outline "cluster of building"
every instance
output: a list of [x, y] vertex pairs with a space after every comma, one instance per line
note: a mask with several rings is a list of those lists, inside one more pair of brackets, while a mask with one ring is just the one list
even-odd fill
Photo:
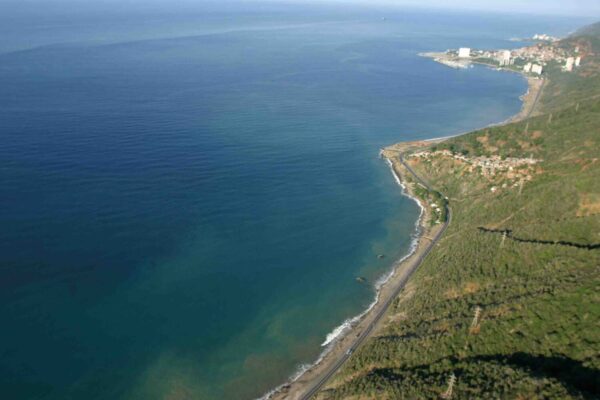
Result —
[[535, 74], [534, 67], [536, 65], [543, 66], [552, 61], [562, 65], [563, 71], [570, 72], [580, 65], [582, 58], [579, 54], [579, 49], [577, 46], [571, 49], [550, 44], [538, 44], [536, 45], [514, 50], [512, 51], [513, 56], [527, 61], [524, 67], [525, 72], [530, 72], [526, 70], [528, 69]]
[[522, 68], [525, 73], [536, 75], [541, 75], [546, 65], [550, 62], [554, 62], [559, 64], [564, 72], [571, 72], [580, 65], [585, 52], [580, 53], [578, 46], [569, 46], [557, 44], [558, 39], [552, 36], [544, 34], [536, 34], [532, 38], [540, 42], [532, 46], [511, 50], [474, 50], [468, 47], [461, 47], [458, 51], [449, 49], [446, 53], [445, 61], [450, 61], [462, 63], [461, 65], [468, 64], [473, 61], [488, 64], [496, 64], [501, 67], [509, 67], [514, 66], [513, 69]]
[[542, 41], [547, 41], [554, 42], [559, 40], [558, 38], [545, 34], [535, 34], [532, 38], [533, 40]]
[[466, 62], [472, 60], [487, 63], [491, 60], [497, 63], [501, 67], [513, 66], [517, 60], [517, 65], [522, 68], [524, 72], [536, 75], [541, 75], [546, 64], [551, 61], [561, 64], [563, 71], [570, 72], [580, 65], [582, 58], [577, 47], [570, 49], [563, 46], [558, 46], [554, 44], [558, 39], [545, 34], [535, 34], [533, 39], [546, 43], [538, 43], [532, 46], [522, 48], [513, 50], [475, 50], [465, 47], [459, 48], [458, 51], [446, 51], [451, 58], [453, 54], [461, 61]]
[[424, 151], [410, 154], [409, 157], [425, 159], [429, 159], [433, 157], [439, 156], [451, 158], [460, 162], [470, 165], [470, 172], [479, 169], [482, 176], [489, 177], [494, 177], [498, 173], [504, 173], [508, 179], [515, 179], [519, 181], [531, 180], [531, 175], [527, 168], [520, 168], [532, 166], [542, 161], [531, 157], [523, 158], [508, 157], [503, 159], [499, 156], [495, 155], [488, 157], [482, 156], [474, 157], [470, 157], [460, 154], [454, 153], [448, 150], [439, 150], [434, 152]]
[[543, 66], [538, 64], [533, 64], [529, 62], [530, 63], [526, 63], [523, 67], [523, 71], [526, 73], [531, 73], [539, 75], [541, 75], [543, 71]]
[[[500, 67], [514, 65], [517, 58], [510, 50], [472, 50], [469, 48], [460, 48], [458, 51], [458, 58], [465, 59], [471, 58], [475, 60], [479, 59], [490, 60], [490, 59], [496, 61]], [[524, 72], [541, 75], [543, 69], [542, 65], [529, 63], [524, 66]]]
[[578, 67], [580, 66], [581, 58], [580, 56], [576, 57], [569, 57], [567, 58], [564, 66], [563, 65], [563, 70], [567, 72], [571, 72], [572, 71], [574, 67]]
[[436, 203], [434, 202], [430, 204], [431, 207], [434, 212], [433, 218], [434, 216], [435, 220], [433, 222], [434, 224], [438, 224], [441, 223], [441, 216], [443, 212], [442, 208]]

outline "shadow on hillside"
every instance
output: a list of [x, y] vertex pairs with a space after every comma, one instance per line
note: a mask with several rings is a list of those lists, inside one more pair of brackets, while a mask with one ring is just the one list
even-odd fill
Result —
[[[574, 397], [582, 397], [586, 399], [598, 399], [600, 394], [600, 370], [585, 366], [582, 362], [563, 356], [553, 356], [535, 355], [522, 352], [510, 354], [485, 355], [470, 357], [460, 359], [455, 357], [437, 360], [436, 364], [445, 364], [442, 374], [446, 375], [453, 371], [461, 381], [461, 376], [468, 375], [482, 371], [481, 363], [492, 363], [509, 366], [514, 369], [518, 369], [539, 380], [546, 379], [553, 379], [560, 382], [567, 391]], [[432, 373], [432, 365], [426, 364], [408, 368], [395, 369], [391, 368], [383, 368], [370, 371], [370, 375], [375, 375], [391, 381], [402, 381], [406, 377], [405, 373], [415, 376], [421, 376], [421, 380]], [[440, 373], [439, 369], [435, 369]]]
[[542, 378], [553, 378], [563, 383], [567, 389], [574, 395], [581, 394], [588, 398], [597, 398], [600, 393], [600, 370], [584, 366], [582, 362], [563, 356], [554, 356], [534, 355], [521, 352], [517, 352], [509, 355], [499, 355], [474, 357], [473, 361], [479, 360], [484, 361], [495, 361], [516, 366], [531, 371], [532, 375]]
[[558, 241], [519, 238], [514, 236], [512, 230], [508, 229], [490, 229], [483, 227], [478, 227], [478, 230], [485, 233], [495, 233], [504, 235], [508, 238], [514, 241], [518, 242], [539, 244], [548, 245], [554, 245], [567, 246], [590, 250], [600, 249], [600, 243], [590, 244], [584, 244], [560, 240]]

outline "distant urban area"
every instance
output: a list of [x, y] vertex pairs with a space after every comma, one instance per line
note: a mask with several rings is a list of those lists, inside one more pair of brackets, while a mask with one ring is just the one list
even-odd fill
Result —
[[546, 34], [537, 34], [528, 40], [535, 41], [533, 45], [517, 49], [483, 50], [462, 47], [458, 49], [450, 49], [442, 53], [424, 53], [420, 55], [433, 58], [438, 62], [454, 68], [469, 68], [473, 62], [517, 71], [533, 76], [541, 76], [547, 68], [556, 68], [564, 72], [571, 72], [580, 66], [590, 49], [579, 46], [566, 46], [556, 38]]

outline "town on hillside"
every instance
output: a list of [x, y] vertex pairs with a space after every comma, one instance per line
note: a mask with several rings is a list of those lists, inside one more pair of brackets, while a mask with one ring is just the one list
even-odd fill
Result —
[[431, 57], [443, 64], [455, 68], [467, 68], [473, 63], [483, 64], [516, 71], [532, 76], [541, 76], [548, 67], [557, 68], [564, 72], [572, 72], [579, 67], [590, 50], [581, 46], [564, 44], [556, 38], [545, 34], [535, 34], [531, 40], [536, 41], [533, 45], [512, 50], [504, 49], [495, 50], [475, 49], [464, 47], [457, 49], [450, 49], [442, 53], [424, 53], [420, 55]]

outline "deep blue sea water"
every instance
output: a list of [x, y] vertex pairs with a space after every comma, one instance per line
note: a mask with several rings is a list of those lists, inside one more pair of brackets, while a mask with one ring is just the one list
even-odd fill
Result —
[[[448, 135], [506, 119], [519, 110], [526, 84], [521, 76], [480, 67], [457, 71], [417, 56], [417, 52], [459, 47], [520, 47], [507, 39], [542, 32], [561, 35], [581, 24], [581, 20], [431, 12], [413, 10], [251, 5], [162, 9], [157, 6], [77, 9], [56, 7], [40, 8], [10, 2], [0, 7], [0, 316], [0, 399], [245, 399], [259, 396], [317, 358], [329, 332], [370, 304], [374, 296], [374, 284], [410, 246], [419, 208], [402, 194], [385, 163], [377, 158], [380, 147], [399, 141]], [[357, 283], [356, 276], [367, 277], [368, 285]]]

